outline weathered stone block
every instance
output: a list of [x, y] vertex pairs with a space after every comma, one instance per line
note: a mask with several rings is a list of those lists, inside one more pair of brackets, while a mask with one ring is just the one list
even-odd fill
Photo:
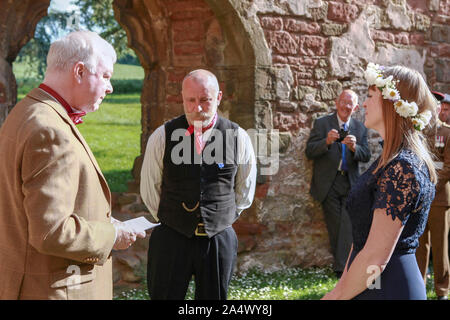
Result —
[[[328, 9], [328, 2], [316, 1], [316, 4], [313, 6], [310, 5], [308, 8], [308, 13], [306, 16], [314, 21], [326, 20]], [[312, 2], [315, 0], [310, 0], [308, 1]], [[299, 1], [297, 2], [301, 2], [303, 1]]]
[[415, 28], [419, 31], [427, 31], [430, 27], [431, 24], [431, 20], [429, 16], [425, 15], [426, 14], [415, 13]]
[[412, 18], [406, 7], [406, 3], [402, 2], [401, 4], [395, 4], [390, 1], [386, 11], [386, 13], [389, 19], [392, 26], [397, 29], [407, 31], [411, 30], [413, 23]]
[[428, 2], [428, 6], [430, 11], [437, 11], [439, 10], [440, 0], [429, 0]]
[[281, 31], [283, 28], [283, 19], [280, 17], [270, 17], [266, 16], [260, 18], [261, 25], [263, 29], [271, 30], [276, 31]]
[[314, 34], [318, 34], [320, 31], [320, 26], [318, 23], [314, 22], [308, 22], [291, 18], [285, 20], [285, 30], [288, 31], [297, 33]]
[[275, 76], [276, 78], [275, 89], [276, 95], [279, 99], [284, 100], [290, 100], [291, 88], [292, 85], [294, 80], [292, 72], [290, 67], [289, 66], [285, 66], [282, 68], [278, 68], [274, 69]]
[[375, 41], [379, 41], [391, 43], [394, 43], [395, 39], [394, 34], [391, 33], [386, 31], [380, 30], [371, 30], [370, 32], [371, 38]]
[[445, 57], [450, 58], [450, 44], [444, 43], [442, 43], [435, 46], [431, 47], [431, 52], [433, 56], [438, 57], [444, 58]]
[[294, 112], [297, 110], [298, 106], [298, 104], [294, 102], [288, 101], [279, 101], [278, 104], [277, 110], [284, 112]]
[[332, 100], [336, 99], [341, 92], [342, 90], [342, 85], [339, 81], [335, 80], [329, 82], [325, 82], [321, 84], [321, 96], [323, 100]]
[[336, 2], [332, 1], [331, 0], [328, 4], [328, 19], [331, 20], [339, 22], [345, 22], [347, 23], [353, 21], [357, 18], [359, 11], [358, 7], [356, 5]]
[[292, 136], [290, 132], [280, 132], [279, 135], [279, 153], [281, 154], [286, 153], [291, 143]]
[[424, 46], [425, 44], [425, 38], [424, 34], [418, 33], [414, 33], [409, 35], [409, 42], [411, 45]]
[[436, 76], [436, 80], [439, 82], [450, 82], [450, 71], [449, 73], [450, 67], [450, 61], [445, 59], [436, 59], [436, 70], [435, 68]]
[[327, 54], [327, 45], [328, 39], [324, 37], [316, 36], [305, 35], [299, 37], [300, 45], [300, 53], [304, 55], [315, 56], [323, 56]]
[[432, 27], [431, 39], [434, 41], [439, 42], [441, 42], [450, 43], [450, 26], [446, 26], [436, 25]]
[[326, 23], [325, 23], [323, 24], [322, 25], [322, 33], [327, 36], [338, 36], [345, 32], [347, 29], [347, 24]]
[[317, 91], [317, 89], [312, 87], [304, 86], [299, 86], [295, 91], [295, 98], [298, 100], [302, 100], [305, 98], [306, 94], [312, 94], [313, 98], [316, 95]]
[[298, 45], [294, 38], [288, 32], [282, 31], [266, 31], [265, 33], [268, 44], [272, 51], [277, 54], [296, 55], [298, 52]]
[[405, 32], [400, 32], [402, 33], [395, 34], [394, 37], [394, 42], [398, 44], [409, 45], [409, 34]]
[[317, 67], [314, 71], [315, 77], [315, 79], [320, 80], [325, 79], [327, 77], [328, 73], [326, 69], [318, 68]]

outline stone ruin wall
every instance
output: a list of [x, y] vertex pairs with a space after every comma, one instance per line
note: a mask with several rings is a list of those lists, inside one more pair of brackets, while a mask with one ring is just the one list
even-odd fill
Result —
[[[115, 17], [127, 32], [130, 47], [135, 50], [145, 70], [142, 98], [142, 134], [140, 143], [142, 152], [150, 134], [165, 121], [183, 112], [179, 83], [187, 72], [195, 68], [208, 68], [217, 74], [224, 97], [219, 112], [247, 129], [258, 129], [262, 138], [264, 130], [279, 129], [279, 165], [277, 174], [271, 176], [259, 175], [254, 203], [233, 226], [238, 234], [239, 242], [238, 271], [244, 271], [254, 266], [268, 270], [294, 266], [304, 267], [329, 265], [332, 261], [321, 207], [308, 195], [313, 163], [305, 158], [304, 150], [313, 119], [335, 110], [334, 101], [343, 88], [351, 88], [358, 93], [361, 105], [365, 98], [367, 87], [362, 77], [363, 69], [369, 61], [387, 65], [403, 64], [419, 70], [433, 89], [450, 93], [450, 0], [343, 0], [339, 1], [307, 0], [114, 0]], [[10, 66], [21, 47], [27, 42], [41, 16], [45, 14], [49, 1], [34, 1], [25, 6], [25, 1], [0, 0], [0, 124], [15, 101], [15, 83]], [[126, 251], [114, 253], [115, 283], [140, 281], [135, 271], [146, 263], [147, 238]], [[133, 173], [135, 180], [129, 183], [129, 193], [114, 194], [114, 217], [123, 220], [140, 215], [150, 216], [141, 201], [138, 192], [141, 157], [136, 158]], [[372, 161], [379, 152], [378, 136], [371, 131]], [[22, 28], [15, 28], [11, 19], [17, 17], [32, 16]], [[365, 112], [361, 110], [355, 116], [363, 121]], [[261, 167], [266, 158], [259, 155]], [[7, 20], [3, 8], [9, 9]], [[11, 36], [12, 31], [23, 33]]]
[[[169, 1], [164, 26], [169, 29], [165, 45], [171, 56], [164, 67], [165, 92], [157, 91], [160, 96], [158, 122], [150, 114], [143, 126], [143, 144], [151, 132], [165, 120], [182, 112], [179, 82], [187, 71], [200, 67], [211, 69], [217, 74], [225, 97], [219, 111], [245, 128], [268, 129], [279, 129], [280, 160], [278, 174], [271, 176], [259, 175], [254, 203], [233, 226], [239, 235], [238, 271], [243, 271], [258, 266], [267, 270], [293, 266], [307, 267], [329, 265], [332, 261], [321, 206], [310, 198], [308, 190], [312, 172], [312, 162], [306, 159], [304, 151], [312, 122], [315, 118], [335, 110], [334, 101], [343, 88], [351, 88], [358, 93], [361, 105], [365, 98], [367, 87], [362, 76], [363, 70], [369, 61], [387, 65], [402, 64], [418, 69], [426, 78], [432, 88], [449, 92], [448, 66], [450, 55], [449, 27], [450, 1], [236, 1]], [[378, 135], [371, 131], [372, 160], [379, 154]], [[236, 77], [247, 80], [244, 91], [236, 84]], [[122, 207], [126, 212], [127, 207], [143, 209], [134, 202]], [[362, 109], [355, 116], [363, 121], [364, 113]], [[189, 36], [180, 26], [189, 26]], [[157, 112], [151, 108], [144, 108], [143, 112]], [[139, 173], [139, 160], [134, 171]], [[253, 113], [253, 119], [249, 119], [249, 111]]]

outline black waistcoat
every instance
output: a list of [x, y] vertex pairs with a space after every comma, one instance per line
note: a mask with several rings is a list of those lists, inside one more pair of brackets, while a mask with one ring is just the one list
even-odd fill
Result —
[[237, 137], [238, 125], [226, 119], [219, 116], [208, 141], [200, 156], [195, 150], [194, 135], [186, 136], [186, 131], [189, 125], [184, 115], [169, 121], [165, 125], [166, 142], [163, 163], [163, 175], [160, 202], [158, 212], [158, 218], [163, 223], [188, 237], [192, 237], [199, 221], [204, 223], [206, 232], [209, 238], [230, 226], [238, 217], [236, 210], [234, 185], [237, 168]]

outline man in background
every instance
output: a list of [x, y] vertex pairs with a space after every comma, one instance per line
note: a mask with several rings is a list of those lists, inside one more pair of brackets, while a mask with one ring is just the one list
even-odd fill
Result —
[[352, 243], [351, 224], [346, 208], [346, 200], [352, 184], [359, 178], [359, 162], [369, 162], [371, 154], [368, 146], [367, 135], [367, 130], [361, 122], [351, 117], [358, 107], [358, 97], [354, 91], [348, 89], [343, 91], [336, 100], [336, 112], [330, 115], [319, 118], [315, 121], [306, 145], [306, 156], [313, 161], [313, 174], [310, 192], [314, 199], [322, 204], [330, 242], [331, 249], [334, 259], [333, 270], [338, 278], [342, 275]]

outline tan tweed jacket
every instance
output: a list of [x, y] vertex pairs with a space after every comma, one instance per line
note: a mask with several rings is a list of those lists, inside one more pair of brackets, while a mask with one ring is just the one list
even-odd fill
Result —
[[108, 186], [90, 149], [62, 106], [43, 90], [35, 88], [13, 108], [0, 130], [0, 299], [112, 299], [112, 266], [110, 254], [114, 243], [115, 231], [110, 221], [111, 209], [111, 196]]

